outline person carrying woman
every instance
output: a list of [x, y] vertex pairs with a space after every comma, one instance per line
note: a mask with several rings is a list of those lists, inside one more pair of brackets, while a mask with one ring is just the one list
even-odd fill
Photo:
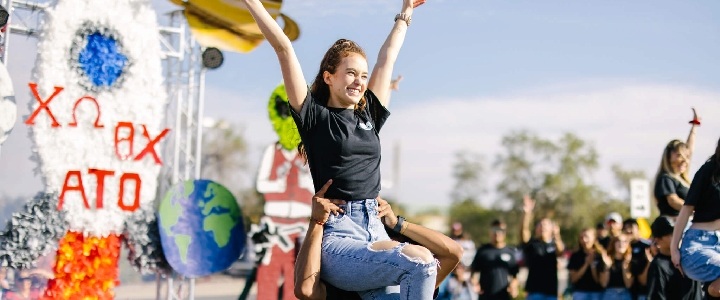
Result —
[[604, 269], [600, 272], [599, 281], [600, 285], [605, 288], [602, 300], [632, 300], [629, 288], [633, 285], [634, 277], [631, 271], [630, 265], [632, 257], [632, 251], [630, 247], [630, 237], [623, 233], [618, 236], [613, 238], [607, 249], [607, 254], [603, 254]]
[[[380, 145], [379, 132], [390, 114], [387, 109], [393, 66], [401, 47], [415, 7], [425, 0], [404, 0], [400, 14], [396, 15], [392, 30], [381, 49], [371, 75], [368, 74], [368, 64], [364, 51], [353, 41], [342, 39], [335, 42], [322, 59], [319, 70], [309, 90], [292, 45], [279, 26], [258, 0], [243, 0], [264, 35], [277, 54], [286, 87], [291, 112], [301, 137], [300, 152], [307, 158], [316, 191], [324, 184], [332, 182], [323, 197], [347, 201], [339, 215], [330, 215], [327, 220], [312, 220], [319, 225], [324, 225], [321, 279], [343, 290], [357, 291], [365, 299], [378, 299], [387, 294], [386, 286], [401, 285], [401, 299], [431, 300], [437, 276], [437, 264], [431, 252], [423, 246], [402, 244], [391, 240], [377, 217], [378, 197], [380, 188]], [[396, 230], [402, 230], [406, 226], [403, 218], [399, 218]]]
[[[672, 262], [685, 276], [705, 284], [705, 288], [710, 296], [716, 298], [720, 297], [720, 141], [719, 139], [714, 155], [698, 170], [694, 177], [683, 206], [677, 219], [674, 229], [671, 244], [671, 256]], [[691, 227], [683, 234], [684, 228], [693, 213], [694, 217]]]
[[[357, 292], [351, 292], [339, 289], [320, 280], [319, 275], [323, 263], [321, 257], [323, 242], [324, 229], [322, 225], [312, 222], [309, 226], [303, 243], [299, 251], [295, 267], [295, 296], [300, 299], [335, 300], [344, 300], [361, 299]], [[393, 234], [394, 239], [405, 240], [422, 245], [434, 253], [438, 261], [439, 266], [434, 288], [439, 287], [440, 283], [447, 277], [459, 263], [463, 253], [462, 247], [450, 238], [436, 231], [405, 221], [402, 236], [398, 231]], [[343, 213], [341, 207], [346, 205], [347, 201], [326, 199], [323, 195], [330, 185], [326, 184], [314, 197], [312, 203], [312, 219], [327, 220], [336, 212]], [[377, 215], [388, 229], [393, 228], [399, 222], [388, 202], [378, 197]], [[386, 289], [398, 299], [397, 286]], [[365, 278], [358, 277], [358, 281]], [[355, 271], [348, 270], [349, 274]]]
[[655, 178], [654, 196], [661, 216], [669, 216], [674, 219], [678, 216], [679, 212], [685, 201], [691, 181], [689, 175], [689, 166], [694, 149], [695, 135], [696, 128], [700, 125], [700, 120], [694, 108], [693, 109], [694, 118], [690, 122], [691, 126], [691, 130], [686, 142], [675, 140], [670, 141], [666, 146], [663, 152], [659, 169]]
[[592, 228], [586, 228], [581, 231], [579, 239], [579, 244], [580, 248], [574, 252], [570, 257], [567, 267], [573, 291], [572, 295], [572, 299], [577, 300], [601, 300], [603, 295], [604, 288], [600, 285], [600, 270], [603, 270], [602, 263], [602, 257], [604, 250], [598, 242], [596, 238], [596, 230]]

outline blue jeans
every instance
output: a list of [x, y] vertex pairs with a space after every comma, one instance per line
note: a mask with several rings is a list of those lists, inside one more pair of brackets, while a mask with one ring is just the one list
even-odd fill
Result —
[[574, 291], [572, 295], [572, 299], [575, 300], [602, 300], [603, 294], [603, 292], [592, 292]]
[[685, 232], [680, 249], [682, 269], [685, 275], [694, 280], [701, 282], [710, 282], [720, 278], [720, 231], [709, 231], [694, 229], [690, 229]]
[[526, 297], [525, 299], [528, 300], [556, 300], [559, 298], [556, 296], [541, 294], [533, 293], [529, 293]]
[[[343, 290], [356, 291], [364, 299], [387, 300], [432, 300], [434, 292], [437, 273], [437, 261], [426, 263], [420, 258], [411, 258], [401, 252], [406, 243], [400, 244], [389, 250], [374, 250], [370, 248], [374, 242], [390, 240], [381, 221], [377, 216], [377, 201], [373, 199], [349, 201], [344, 205], [339, 206], [345, 212], [335, 217], [332, 213], [325, 224], [322, 246], [321, 271], [321, 278], [327, 282]], [[394, 287], [399, 285], [399, 291]]]
[[604, 293], [603, 296], [602, 300], [632, 300], [631, 294], [629, 292], [626, 288], [607, 288]]

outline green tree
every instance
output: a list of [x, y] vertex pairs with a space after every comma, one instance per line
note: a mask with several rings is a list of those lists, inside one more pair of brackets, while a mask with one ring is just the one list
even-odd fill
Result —
[[[509, 206], [508, 219], [519, 220], [523, 195], [530, 194], [536, 201], [534, 221], [545, 217], [553, 219], [560, 225], [563, 238], [569, 246], [576, 246], [577, 237], [582, 228], [593, 226], [598, 214], [598, 207], [607, 205], [608, 194], [595, 185], [587, 181], [599, 168], [599, 156], [593, 145], [571, 133], [566, 133], [556, 140], [545, 138], [527, 130], [513, 131], [501, 139], [502, 154], [498, 155], [494, 164], [503, 178], [497, 186], [499, 197], [496, 203], [502, 206]], [[519, 232], [519, 222], [508, 222], [508, 229], [512, 232]]]
[[451, 193], [451, 199], [455, 202], [461, 202], [466, 200], [479, 201], [481, 197], [486, 191], [485, 179], [483, 175], [486, 171], [484, 160], [481, 154], [465, 150], [461, 151], [455, 153], [455, 162], [453, 165], [453, 177], [455, 180], [455, 184]]
[[261, 194], [257, 193], [254, 183], [255, 170], [251, 170], [248, 158], [248, 144], [244, 135], [244, 129], [240, 126], [228, 122], [221, 119], [203, 133], [202, 177], [219, 182], [228, 188], [236, 197], [243, 212], [245, 224], [248, 230], [251, 223], [258, 223], [263, 213], [264, 200]]

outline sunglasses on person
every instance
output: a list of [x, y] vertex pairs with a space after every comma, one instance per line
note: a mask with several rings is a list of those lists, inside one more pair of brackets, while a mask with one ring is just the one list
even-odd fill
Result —
[[502, 228], [492, 228], [492, 232], [495, 233], [505, 233], [506, 231], [506, 229]]
[[20, 282], [26, 281], [30, 281], [32, 279], [29, 277], [20, 277], [16, 280]]

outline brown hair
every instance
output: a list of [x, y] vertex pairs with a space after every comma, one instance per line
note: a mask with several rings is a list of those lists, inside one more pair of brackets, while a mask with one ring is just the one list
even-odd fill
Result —
[[604, 249], [600, 243], [598, 241], [596, 232], [597, 232], [595, 228], [588, 227], [581, 230], [580, 235], [578, 238], [578, 244], [580, 252], [586, 250], [582, 248], [582, 234], [586, 232], [590, 232], [594, 235], [595, 239], [592, 244], [592, 249], [597, 253], [601, 253]]
[[[338, 39], [325, 54], [321, 62], [319, 70], [310, 88], [311, 95], [322, 105], [327, 105], [330, 97], [330, 90], [328, 85], [324, 79], [324, 73], [327, 72], [334, 75], [343, 58], [347, 57], [351, 54], [358, 54], [365, 58], [366, 58], [364, 50], [357, 44], [351, 40], [343, 39]], [[303, 142], [301, 141], [298, 146], [299, 155], [304, 158], [306, 164], [307, 162], [307, 157]], [[361, 111], [365, 108], [366, 102], [364, 96], [355, 107], [355, 111]]]
[[609, 244], [608, 245], [607, 252], [608, 256], [613, 260], [613, 268], [617, 266], [614, 266], [615, 259], [616, 261], [615, 255], [617, 251], [616, 246], [617, 241], [621, 238], [619, 237], [623, 237], [628, 240], [628, 245], [626, 251], [622, 254], [625, 256], [631, 256], [632, 254], [632, 248], [630, 245], [631, 237], [626, 234], [623, 233], [615, 237], [612, 237]]

